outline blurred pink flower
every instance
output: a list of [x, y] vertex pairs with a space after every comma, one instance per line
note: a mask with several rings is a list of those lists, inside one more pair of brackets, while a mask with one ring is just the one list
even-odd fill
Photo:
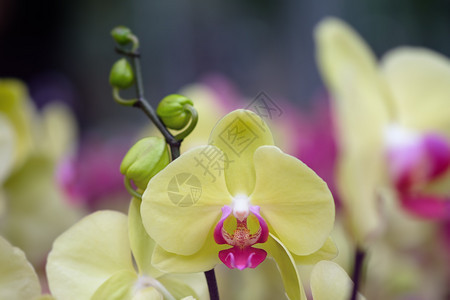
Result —
[[84, 206], [90, 210], [95, 210], [104, 201], [108, 201], [108, 198], [114, 198], [118, 196], [123, 196], [124, 203], [130, 199], [123, 184], [123, 176], [120, 172], [120, 164], [131, 143], [125, 139], [118, 139], [108, 140], [92, 137], [82, 142], [78, 152], [75, 157], [67, 157], [59, 166], [57, 172], [57, 180], [64, 189], [69, 197], [70, 201], [75, 204]]
[[395, 187], [402, 205], [409, 212], [422, 218], [431, 219], [450, 219], [450, 199], [440, 195], [425, 192], [424, 188], [445, 176], [450, 170], [450, 142], [443, 136], [436, 133], [427, 133], [419, 135], [411, 135], [404, 137], [394, 134], [396, 139], [390, 144], [388, 136], [388, 146], [387, 150], [388, 168]]

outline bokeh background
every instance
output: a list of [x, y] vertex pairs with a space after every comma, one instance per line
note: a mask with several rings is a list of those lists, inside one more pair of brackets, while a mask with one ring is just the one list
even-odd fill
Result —
[[88, 0], [64, 1], [0, 0], [0, 77], [18, 77], [29, 85], [31, 95], [40, 107], [45, 103], [57, 99], [70, 104], [75, 110], [82, 132], [91, 127], [114, 130], [131, 122], [140, 123], [146, 122], [144, 115], [136, 110], [121, 107], [112, 101], [108, 77], [111, 64], [120, 57], [113, 51], [114, 45], [109, 33], [113, 27], [120, 24], [128, 26], [140, 37], [146, 94], [151, 102], [156, 104], [165, 95], [178, 91], [182, 86], [199, 80], [207, 74], [220, 73], [235, 83], [245, 96], [252, 98], [262, 89], [274, 98], [288, 99], [304, 108], [323, 88], [316, 67], [312, 35], [314, 26], [325, 16], [336, 16], [342, 18], [359, 31], [378, 56], [398, 45], [411, 45], [429, 47], [450, 57], [450, 0], [380, 0], [368, 1], [346, 0], [233, 0], [223, 1], [213, 0], [177, 1], [173, 0], [93, 1]]

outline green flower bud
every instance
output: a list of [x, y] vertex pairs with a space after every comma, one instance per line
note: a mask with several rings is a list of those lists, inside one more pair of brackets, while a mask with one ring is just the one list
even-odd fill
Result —
[[121, 89], [125, 89], [128, 88], [133, 84], [134, 80], [134, 74], [130, 64], [128, 62], [125, 58], [121, 58], [123, 59], [118, 60], [113, 66], [110, 73], [110, 77], [109, 79], [110, 83], [113, 87], [117, 87]]
[[179, 130], [185, 127], [189, 123], [190, 115], [189, 111], [183, 107], [187, 104], [193, 106], [193, 102], [191, 100], [184, 96], [176, 94], [171, 94], [162, 99], [157, 108], [157, 115], [161, 118], [163, 122], [168, 128], [173, 129]]
[[120, 172], [129, 179], [133, 180], [134, 184], [140, 189], [145, 190], [150, 179], [165, 167], [170, 161], [169, 152], [165, 140], [159, 137], [148, 137], [140, 140], [133, 146], [130, 149], [125, 156], [120, 167]]
[[116, 26], [111, 32], [111, 34], [114, 40], [120, 45], [125, 45], [131, 42], [132, 41], [130, 37], [131, 33], [131, 30], [128, 28], [124, 26]]

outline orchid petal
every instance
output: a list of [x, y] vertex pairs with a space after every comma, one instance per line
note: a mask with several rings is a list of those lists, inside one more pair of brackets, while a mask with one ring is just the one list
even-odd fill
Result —
[[127, 216], [121, 213], [112, 211], [100, 211], [87, 216], [74, 225], [55, 240], [52, 250], [49, 255], [46, 269], [51, 292], [57, 299], [89, 299], [100, 286], [109, 278], [118, 271], [125, 270], [134, 271], [132, 263], [128, 235]]
[[[350, 298], [351, 291], [353, 284], [346, 272], [336, 263], [329, 261], [322, 261], [317, 263], [312, 271], [310, 284], [313, 297], [314, 300], [327, 300], [331, 299], [336, 300], [346, 300]], [[362, 295], [358, 294], [357, 300], [361, 300], [365, 299]]]
[[147, 287], [149, 288], [142, 289], [138, 291], [137, 292], [133, 297], [132, 300], [163, 300], [163, 296], [156, 288], [152, 287]]
[[130, 204], [128, 218], [129, 234], [130, 246], [138, 268], [139, 274], [145, 274], [153, 277], [157, 277], [164, 274], [158, 270], [151, 265], [151, 260], [152, 254], [156, 244], [147, 233], [144, 228], [142, 222], [140, 211], [141, 199], [133, 198]]
[[412, 129], [432, 131], [433, 130], [445, 133], [450, 137], [450, 115], [448, 107], [450, 96], [450, 60], [442, 55], [433, 51], [424, 48], [402, 47], [391, 51], [385, 55], [382, 61], [382, 70], [396, 102], [396, 106], [398, 111], [398, 117], [401, 124]]
[[323, 260], [330, 260], [336, 258], [338, 254], [338, 249], [331, 237], [328, 237], [328, 238], [322, 247], [317, 251], [309, 255], [303, 256], [296, 255], [292, 255], [296, 263], [300, 265], [313, 265]]
[[256, 149], [263, 145], [273, 145], [273, 138], [269, 129], [265, 123], [259, 116], [252, 112], [247, 110], [235, 110], [227, 115], [218, 122], [211, 133], [209, 143], [221, 149], [224, 153], [228, 161], [228, 164], [225, 170], [226, 184], [231, 195], [243, 194], [248, 195], [252, 193], [255, 183], [255, 173], [253, 165], [253, 154]]
[[207, 271], [214, 268], [216, 264], [220, 263], [218, 252], [226, 247], [214, 242], [212, 229], [204, 244], [194, 255], [179, 255], [165, 251], [162, 247], [156, 245], [152, 259], [152, 264], [157, 268], [165, 272], [172, 273], [190, 273]]
[[264, 261], [268, 253], [264, 250], [252, 247], [246, 247], [242, 249], [238, 247], [233, 247], [228, 249], [222, 250], [219, 253], [219, 258], [228, 268], [232, 269], [236, 268], [240, 270], [247, 268], [255, 268]]
[[230, 206], [226, 205], [227, 206], [222, 207], [222, 216], [219, 221], [214, 230], [214, 239], [217, 244], [225, 244], [227, 243], [223, 237], [223, 236], [222, 232], [225, 220], [229, 217], [232, 211], [232, 209]]
[[384, 157], [384, 131], [387, 125], [393, 117], [394, 111], [393, 103], [386, 84], [378, 70], [375, 57], [361, 37], [346, 24], [336, 19], [327, 19], [320, 24], [316, 30], [315, 36], [318, 49], [318, 60], [321, 72], [335, 101], [335, 106], [339, 136], [341, 157], [339, 158], [338, 175], [340, 193], [346, 209], [351, 217], [351, 227], [354, 235], [360, 245], [364, 245], [379, 231], [382, 221], [377, 209], [376, 189], [382, 182], [385, 170]]
[[275, 262], [276, 262], [281, 275], [286, 293], [289, 299], [294, 300], [305, 300], [307, 299], [297, 270], [295, 262], [289, 251], [281, 242], [281, 241], [271, 234], [269, 234], [269, 238], [267, 242], [258, 246], [262, 248], [267, 251], [270, 256], [274, 258]]
[[256, 173], [256, 180], [255, 191], [251, 196], [252, 204], [261, 206], [261, 214], [274, 230], [277, 236], [289, 250], [298, 255], [308, 255], [318, 250], [325, 242], [333, 228], [334, 220], [334, 202], [331, 194], [325, 182], [321, 179], [309, 168], [299, 160], [282, 152], [274, 146], [264, 146], [255, 150], [254, 161]]
[[257, 243], [263, 243], [267, 241], [269, 234], [269, 229], [267, 224], [263, 217], [261, 216], [260, 211], [260, 207], [258, 206], [253, 205], [248, 208], [257, 219], [261, 230], [260, 236], [256, 242]]
[[31, 264], [27, 260], [23, 251], [18, 248], [12, 246], [7, 240], [0, 236], [0, 299], [11, 299], [24, 300], [33, 299], [41, 294], [41, 289], [37, 275]]
[[95, 293], [90, 299], [93, 300], [102, 300], [106, 299], [111, 300], [131, 300], [134, 292], [133, 288], [136, 281], [137, 281], [137, 277], [136, 273], [128, 270], [122, 270], [124, 271], [119, 271], [114, 274], [109, 278], [97, 289]]
[[354, 30], [340, 20], [329, 18], [320, 23], [315, 32], [315, 38], [317, 46], [317, 57], [322, 76], [334, 98], [341, 144], [345, 151], [369, 151], [373, 145], [379, 148], [383, 128], [387, 123], [392, 114], [392, 111], [389, 92], [386, 84], [379, 73], [375, 57], [368, 46]]
[[[199, 298], [198, 297], [193, 289], [187, 284], [183, 281], [176, 277], [171, 274], [169, 275], [165, 275], [159, 278], [158, 279], [158, 280], [170, 293], [175, 299], [181, 299], [185, 297], [194, 296], [195, 298]], [[195, 276], [197, 279], [204, 278], [204, 274], [191, 274], [188, 276]], [[199, 275], [197, 276], [194, 275]]]
[[8, 118], [14, 130], [16, 137], [14, 165], [16, 167], [20, 166], [32, 149], [33, 143], [31, 121], [33, 117], [34, 109], [33, 103], [29, 100], [28, 91], [23, 82], [13, 79], [0, 79], [0, 112], [4, 113]]
[[75, 223], [79, 218], [80, 212], [68, 203], [63, 201], [64, 197], [62, 193], [54, 179], [54, 163], [47, 157], [40, 155], [31, 155], [23, 165], [13, 173], [9, 177], [3, 186], [7, 203], [7, 214], [4, 215], [3, 223], [0, 227], [3, 234], [15, 245], [23, 250], [27, 255], [28, 260], [33, 264], [41, 264], [50, 250], [53, 242], [61, 233]]
[[430, 195], [412, 194], [405, 193], [400, 195], [401, 203], [404, 209], [415, 215], [426, 219], [443, 220], [450, 219], [450, 199]]
[[75, 150], [75, 142], [77, 138], [77, 127], [75, 118], [69, 107], [61, 103], [55, 103], [51, 103], [45, 106], [42, 112], [42, 117], [46, 135], [44, 137], [44, 144], [48, 152], [55, 160], [59, 160], [65, 155]]
[[0, 184], [2, 184], [12, 170], [14, 160], [15, 152], [14, 154], [15, 137], [12, 125], [8, 120], [4, 114], [0, 113], [0, 129], [1, 127], [0, 136], [0, 155], [1, 159], [0, 172]]
[[203, 245], [210, 230], [219, 219], [221, 207], [231, 203], [232, 199], [227, 190], [223, 170], [223, 161], [216, 159], [215, 164], [205, 168], [215, 176], [213, 177], [202, 168], [207, 162], [206, 154], [215, 153], [219, 159], [222, 153], [218, 148], [211, 146], [203, 146], [191, 150], [183, 154], [150, 180], [149, 184], [142, 198], [141, 213], [144, 227], [157, 244], [167, 251], [183, 255], [191, 255], [197, 252]]

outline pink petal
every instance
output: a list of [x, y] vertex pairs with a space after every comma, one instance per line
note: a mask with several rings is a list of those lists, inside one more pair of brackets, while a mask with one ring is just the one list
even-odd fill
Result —
[[450, 220], [450, 199], [446, 199], [433, 196], [425, 195], [416, 195], [404, 194], [400, 196], [403, 207], [410, 212], [422, 218], [431, 219], [446, 220]]
[[418, 184], [423, 184], [432, 180], [446, 172], [450, 166], [450, 145], [444, 136], [433, 133], [429, 133], [422, 136], [415, 142], [396, 147], [388, 150], [388, 158], [391, 175], [394, 180], [397, 187], [400, 191], [405, 191], [413, 187]]
[[250, 210], [257, 218], [259, 222], [261, 230], [261, 234], [259, 238], [255, 243], [263, 243], [267, 241], [269, 235], [269, 231], [268, 226], [264, 219], [263, 218], [260, 214], [260, 207], [258, 206], [250, 206]]
[[222, 232], [223, 224], [226, 218], [231, 214], [232, 210], [233, 209], [229, 206], [226, 205], [222, 207], [222, 216], [220, 220], [216, 226], [214, 232], [214, 239], [217, 244], [225, 244], [227, 243], [225, 239], [223, 237]]
[[225, 265], [231, 269], [238, 268], [236, 269], [242, 270], [246, 268], [254, 268], [258, 266], [262, 262], [263, 262], [267, 255], [267, 251], [258, 248], [248, 247], [241, 249], [237, 247], [219, 251], [219, 258]]
[[450, 146], [446, 138], [440, 135], [436, 134], [427, 134], [424, 138], [424, 147], [427, 153], [430, 158], [431, 166], [430, 175], [431, 179], [440, 175], [447, 170], [450, 166]]

